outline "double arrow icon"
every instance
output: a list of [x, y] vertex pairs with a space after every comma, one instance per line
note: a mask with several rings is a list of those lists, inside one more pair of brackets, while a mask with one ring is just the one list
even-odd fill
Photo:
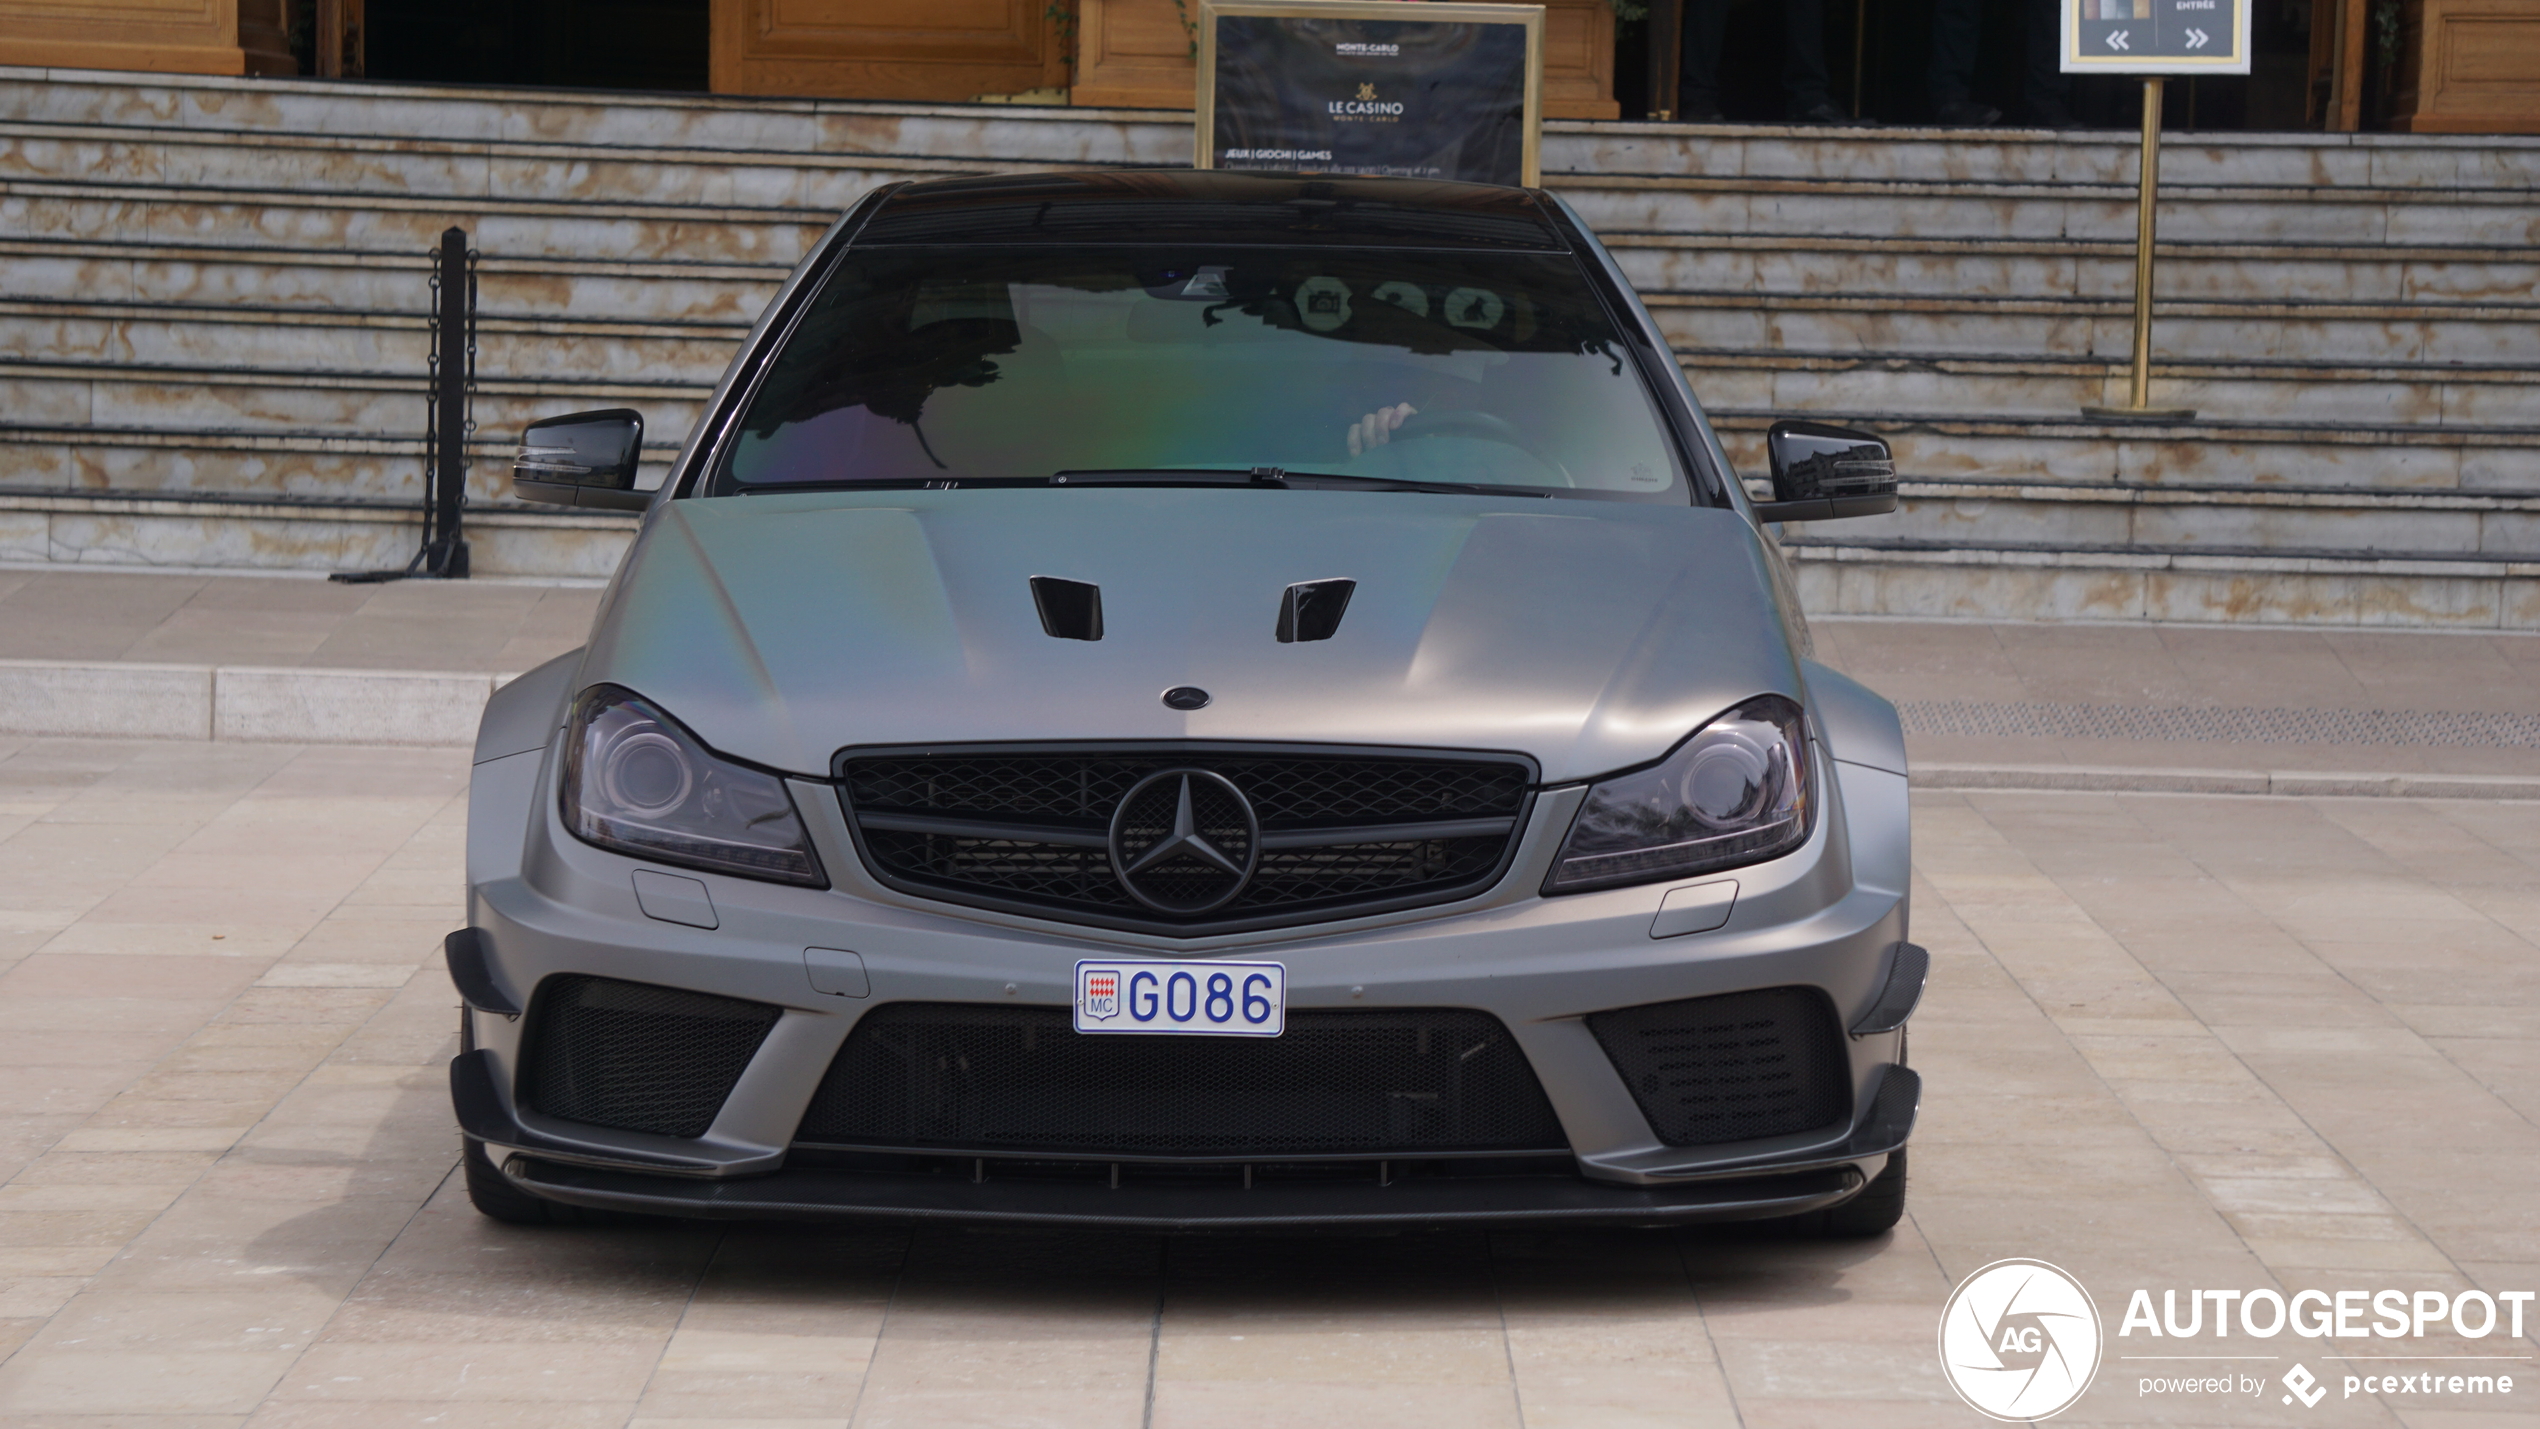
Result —
[[[2210, 42], [2210, 35], [2202, 30], [2191, 28], [2185, 31], [2184, 49], [2193, 50], [2202, 48]], [[2108, 32], [2105, 38], [2108, 46], [2113, 51], [2130, 52], [2127, 29]]]

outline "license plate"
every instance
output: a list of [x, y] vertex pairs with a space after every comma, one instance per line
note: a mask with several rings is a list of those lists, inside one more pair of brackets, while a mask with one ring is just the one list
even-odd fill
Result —
[[1083, 961], [1076, 963], [1074, 1029], [1081, 1034], [1108, 1033], [1276, 1037], [1284, 1030], [1285, 968], [1274, 962]]

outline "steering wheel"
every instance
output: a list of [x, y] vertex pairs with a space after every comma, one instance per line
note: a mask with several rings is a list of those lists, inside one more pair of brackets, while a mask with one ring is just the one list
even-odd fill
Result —
[[1392, 443], [1428, 438], [1453, 438], [1489, 442], [1514, 448], [1555, 478], [1542, 484], [1567, 486], [1576, 484], [1565, 468], [1536, 451], [1508, 421], [1486, 413], [1470, 411], [1441, 411], [1415, 413], [1391, 432]]
[[1471, 411], [1416, 412], [1391, 431], [1391, 441], [1439, 437], [1449, 437], [1494, 442], [1533, 453], [1511, 424], [1493, 415]]

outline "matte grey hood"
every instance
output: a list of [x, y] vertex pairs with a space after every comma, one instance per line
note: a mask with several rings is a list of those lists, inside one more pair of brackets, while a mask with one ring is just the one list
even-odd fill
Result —
[[[1800, 697], [1800, 675], [1773, 604], [1760, 537], [1734, 512], [1627, 503], [1298, 490], [1078, 488], [801, 494], [670, 501], [655, 507], [605, 603], [580, 683], [614, 682], [648, 697], [724, 754], [820, 777], [843, 745], [1069, 740], [1301, 741], [1519, 751], [1536, 758], [1548, 783], [1574, 780], [1649, 761], [1730, 705], [1764, 691]], [[1334, 577], [1359, 583], [1336, 636], [1284, 645], [1273, 637], [1284, 587]], [[1104, 638], [1066, 641], [1044, 634], [1027, 582], [1037, 574], [1100, 585]], [[1213, 703], [1190, 714], [1165, 708], [1160, 693], [1181, 684], [1209, 690]]]

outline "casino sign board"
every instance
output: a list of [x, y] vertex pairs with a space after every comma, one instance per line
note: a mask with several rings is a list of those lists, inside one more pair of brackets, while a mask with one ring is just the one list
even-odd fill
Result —
[[2145, 75], [2250, 74], [2250, 0], [2062, 0], [2062, 71]]
[[1533, 186], [1539, 182], [1543, 6], [1404, 2], [1400, 0], [1200, 0], [1195, 165], [1200, 168], [1381, 175]]

